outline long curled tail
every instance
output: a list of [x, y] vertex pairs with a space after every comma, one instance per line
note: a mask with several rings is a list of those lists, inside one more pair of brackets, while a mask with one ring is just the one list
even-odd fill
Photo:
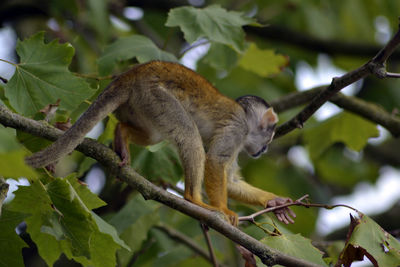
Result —
[[43, 150], [33, 154], [25, 159], [27, 164], [35, 168], [46, 166], [73, 151], [82, 141], [87, 133], [100, 121], [116, 109], [122, 104], [128, 100], [129, 96], [129, 89], [123, 85], [121, 85], [117, 80], [112, 83], [104, 90], [87, 110], [77, 121], [73, 126], [69, 129], [57, 140], [52, 144]]

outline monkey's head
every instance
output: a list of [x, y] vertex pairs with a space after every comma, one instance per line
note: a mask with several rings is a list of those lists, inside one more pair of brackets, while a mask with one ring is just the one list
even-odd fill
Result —
[[247, 95], [248, 96], [243, 96], [235, 100], [243, 107], [245, 111], [248, 128], [248, 133], [245, 139], [244, 144], [244, 149], [250, 156], [254, 158], [258, 158], [267, 151], [268, 145], [272, 140], [274, 136], [275, 132], [276, 125], [278, 121], [278, 117], [277, 115], [266, 101], [259, 97], [255, 96]]

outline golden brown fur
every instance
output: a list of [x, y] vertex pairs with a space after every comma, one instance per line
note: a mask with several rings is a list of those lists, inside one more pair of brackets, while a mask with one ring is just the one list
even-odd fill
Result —
[[[224, 96], [205, 79], [191, 70], [176, 63], [153, 61], [135, 67], [117, 77], [82, 116], [62, 137], [49, 147], [28, 158], [26, 162], [35, 167], [44, 166], [71, 152], [83, 139], [88, 131], [113, 110], [120, 121], [115, 133], [115, 149], [122, 159], [122, 165], [129, 162], [129, 142], [145, 145], [153, 144], [167, 139], [178, 148], [185, 175], [185, 199], [209, 209], [223, 211], [233, 224], [237, 224], [237, 214], [228, 209], [227, 200], [228, 196], [247, 203], [265, 206], [269, 200], [276, 198], [276, 195], [251, 186], [241, 179], [236, 160], [238, 153], [243, 149], [256, 158], [266, 151], [267, 145], [272, 139], [277, 118], [276, 114], [262, 99], [252, 96], [246, 96], [235, 101]], [[201, 194], [203, 179], [210, 204], [203, 203]]]

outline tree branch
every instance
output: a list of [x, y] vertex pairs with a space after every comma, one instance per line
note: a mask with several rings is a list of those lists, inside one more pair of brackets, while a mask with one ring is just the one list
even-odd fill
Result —
[[[400, 117], [397, 116], [388, 112], [376, 104], [368, 102], [353, 96], [347, 96], [339, 92], [330, 99], [329, 101], [342, 108], [380, 125], [387, 129], [395, 137], [400, 136]], [[275, 111], [280, 112], [302, 105], [309, 103], [312, 99], [322, 91], [328, 87], [322, 86], [301, 92], [296, 92], [270, 102]]]
[[375, 57], [362, 66], [339, 77], [332, 79], [332, 83], [326, 88], [316, 95], [310, 103], [292, 119], [279, 126], [277, 129], [275, 137], [280, 137], [288, 133], [297, 128], [302, 128], [304, 123], [326, 102], [330, 100], [335, 94], [345, 87], [371, 74], [373, 74], [381, 78], [385, 77], [386, 71], [384, 68], [385, 63], [389, 57], [400, 44], [400, 29], [397, 32], [383, 49], [379, 51]]
[[338, 207], [345, 207], [354, 211], [358, 213], [360, 213], [358, 210], [348, 205], [342, 204], [329, 205], [327, 204], [306, 203], [305, 203], [301, 201], [308, 198], [308, 193], [300, 198], [290, 203], [286, 203], [281, 205], [268, 208], [265, 209], [254, 213], [250, 215], [246, 216], [239, 217], [239, 221], [247, 221], [254, 222], [254, 218], [265, 213], [271, 212], [276, 210], [279, 209], [292, 206], [301, 206], [309, 208], [311, 207], [315, 207], [328, 209], [332, 209]]
[[[257, 35], [263, 38], [308, 50], [313, 52], [324, 53], [331, 55], [343, 55], [363, 57], [373, 57], [382, 48], [377, 45], [372, 45], [331, 40], [320, 39], [310, 35], [287, 28], [275, 25], [269, 25], [266, 27], [261, 27], [245, 26], [244, 28], [246, 32], [254, 35]], [[400, 60], [400, 52], [396, 52], [390, 57], [394, 60]]]
[[214, 267], [218, 267], [219, 266], [217, 261], [216, 256], [214, 252], [211, 240], [209, 233], [209, 229], [208, 226], [202, 223], [200, 223], [200, 226], [202, 230], [204, 236], [208, 249], [210, 257], [211, 263], [212, 263]]
[[[144, 198], [154, 200], [181, 212], [194, 218], [216, 230], [238, 244], [246, 248], [261, 259], [264, 264], [270, 265], [280, 264], [286, 266], [319, 266], [319, 265], [287, 255], [280, 252], [269, 247], [231, 225], [224, 220], [222, 215], [205, 209], [200, 207], [174, 195], [156, 186], [137, 173], [129, 166], [119, 167], [120, 159], [112, 150], [92, 139], [87, 138], [76, 148], [86, 155], [95, 159], [102, 164], [105, 168], [126, 183], [140, 192]], [[31, 134], [37, 136], [51, 140], [56, 140], [64, 133], [44, 122], [32, 120], [12, 112], [4, 106], [0, 105], [0, 123], [7, 127], [11, 127]]]
[[[172, 228], [165, 225], [159, 225], [155, 226], [155, 228], [163, 232], [169, 236], [172, 239], [185, 245], [202, 257], [212, 263], [213, 261], [210, 257], [209, 253], [204, 249], [187, 236]], [[217, 263], [219, 267], [226, 267], [226, 266], [220, 263]]]

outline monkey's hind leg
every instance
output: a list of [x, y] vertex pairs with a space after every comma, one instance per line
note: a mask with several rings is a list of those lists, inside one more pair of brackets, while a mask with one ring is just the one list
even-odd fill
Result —
[[118, 123], [115, 129], [114, 135], [113, 148], [116, 153], [117, 153], [121, 160], [120, 164], [118, 165], [123, 166], [129, 164], [130, 164], [130, 154], [129, 145], [128, 138], [129, 140], [128, 133], [126, 126], [125, 128], [123, 123]]
[[129, 144], [132, 142], [136, 144], [146, 146], [152, 144], [149, 138], [149, 134], [145, 131], [138, 128], [132, 126], [126, 123], [119, 122], [116, 127], [115, 130], [113, 146], [114, 151], [118, 154], [121, 159], [120, 167], [131, 163]]
[[189, 201], [200, 206], [210, 209], [216, 209], [206, 204], [202, 200], [202, 184], [204, 176], [205, 152], [199, 131], [194, 121], [178, 100], [171, 94], [164, 90], [155, 88], [149, 92], [149, 99], [150, 103], [141, 103], [144, 110], [143, 113], [152, 124], [155, 130], [171, 142], [177, 147], [184, 170], [185, 180], [185, 189], [184, 198]]

